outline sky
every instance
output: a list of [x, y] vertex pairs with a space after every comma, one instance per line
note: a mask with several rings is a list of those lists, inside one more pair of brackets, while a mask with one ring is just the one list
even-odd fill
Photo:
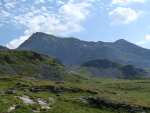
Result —
[[115, 41], [119, 39], [125, 39], [131, 42], [146, 48], [150, 49], [150, 6], [150, 0], [0, 0], [0, 45], [6, 46], [13, 49], [17, 47], [31, 36], [34, 32], [42, 32], [59, 36], [72, 37], [76, 37], [82, 40], [91, 41], [98, 41], [111, 42]]

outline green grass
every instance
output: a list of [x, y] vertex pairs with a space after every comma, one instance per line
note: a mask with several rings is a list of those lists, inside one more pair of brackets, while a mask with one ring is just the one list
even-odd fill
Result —
[[[97, 108], [90, 105], [86, 103], [84, 103], [79, 99], [82, 97], [94, 96], [97, 97], [105, 98], [108, 100], [112, 100], [116, 102], [123, 102], [127, 103], [131, 105], [137, 105], [146, 107], [150, 107], [150, 80], [117, 80], [107, 79], [85, 80], [78, 82], [79, 83], [73, 82], [65, 82], [61, 84], [55, 83], [54, 81], [42, 80], [28, 80], [24, 78], [18, 77], [7, 77], [3, 78], [0, 78], [0, 112], [6, 113], [10, 106], [17, 105], [19, 105], [19, 107], [11, 113], [33, 113], [32, 109], [36, 109], [39, 110], [40, 106], [36, 104], [34, 105], [27, 105], [17, 98], [17, 96], [21, 96], [26, 95], [35, 100], [38, 98], [40, 98], [48, 101], [49, 97], [53, 98], [56, 102], [54, 104], [50, 105], [51, 109], [47, 111], [42, 111], [39, 113], [119, 113], [119, 110], [114, 110], [110, 108]], [[83, 90], [83, 92], [72, 93], [70, 92], [66, 92], [60, 95], [55, 94], [57, 93], [47, 92], [40, 92], [36, 93], [24, 90], [18, 89], [16, 87], [17, 82], [23, 84], [27, 86], [26, 89], [30, 88], [34, 86], [47, 86], [47, 85], [59, 87], [72, 88], [79, 88]], [[7, 94], [1, 93], [4, 91], [10, 88], [16, 88], [16, 93], [14, 94]], [[94, 91], [98, 93], [99, 94], [92, 94], [88, 92], [85, 91], [87, 90]], [[120, 111], [120, 113], [127, 113], [124, 111]]]
[[66, 72], [64, 70], [64, 66], [57, 60], [34, 52], [28, 51], [15, 51], [11, 50], [9, 51], [0, 51], [0, 74], [3, 75], [11, 75], [9, 76], [15, 75], [15, 76], [19, 75], [29, 77], [33, 77], [45, 79], [58, 80], [63, 79]]

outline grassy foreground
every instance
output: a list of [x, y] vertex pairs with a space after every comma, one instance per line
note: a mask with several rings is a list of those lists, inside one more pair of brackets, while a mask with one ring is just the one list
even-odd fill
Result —
[[[91, 80], [87, 80], [72, 82], [57, 82], [41, 80], [36, 80], [26, 79], [18, 77], [8, 78], [10, 77], [4, 77], [6, 78], [0, 77], [0, 113], [32, 113], [36, 112], [41, 113], [150, 113], [149, 109], [150, 107], [150, 80], [121, 80], [103, 79]], [[134, 110], [130, 111], [127, 107], [115, 107], [116, 103], [123, 103], [128, 106], [147, 108], [142, 111], [138, 111]], [[88, 98], [99, 98], [104, 101], [103, 105], [92, 103], [89, 102]], [[24, 100], [20, 98], [25, 98]]]

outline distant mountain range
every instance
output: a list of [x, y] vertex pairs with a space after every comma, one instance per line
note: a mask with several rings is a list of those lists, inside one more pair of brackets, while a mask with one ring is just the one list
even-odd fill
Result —
[[[19, 47], [15, 50], [10, 50], [6, 47], [0, 46], [0, 75], [19, 75], [27, 77], [33, 77], [41, 79], [60, 80], [68, 79], [69, 80], [75, 80], [80, 78], [97, 77], [122, 78], [125, 79], [133, 79], [138, 78], [149, 77], [149, 71], [145, 70], [150, 64], [150, 50], [142, 48], [129, 42], [125, 40], [121, 39], [115, 42], [89, 42], [70, 37], [71, 38], [58, 37], [38, 32], [34, 34]], [[62, 65], [65, 64], [66, 66]]]
[[148, 68], [150, 65], [150, 51], [149, 49], [145, 49], [127, 41], [123, 39], [118, 40], [114, 42], [100, 42], [102, 41], [97, 42], [93, 42], [83, 41], [75, 38], [69, 37], [67, 38], [54, 36], [39, 32], [35, 33], [19, 47], [17, 48], [20, 50], [30, 50], [47, 55], [53, 57], [60, 59], [64, 64], [69, 65], [79, 65], [83, 63], [91, 60], [100, 59], [107, 59], [111, 61], [123, 64], [129, 64], [133, 65], [137, 67]]

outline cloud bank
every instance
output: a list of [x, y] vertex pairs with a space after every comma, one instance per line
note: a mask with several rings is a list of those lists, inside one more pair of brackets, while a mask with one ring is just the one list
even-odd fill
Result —
[[82, 25], [83, 22], [87, 19], [91, 12], [93, 5], [96, 0], [57, 0], [59, 1], [53, 0], [31, 0], [31, 2], [30, 2], [26, 0], [2, 0], [2, 2], [0, 2], [0, 17], [3, 17], [1, 18], [0, 19], [1, 23], [5, 24], [10, 22], [23, 27], [25, 29], [22, 36], [13, 40], [7, 44], [7, 47], [11, 48], [15, 48], [17, 47], [23, 42], [28, 39], [28, 38], [32, 33], [37, 32], [42, 32], [51, 34], [64, 35], [70, 34], [73, 33], [78, 32], [84, 29]]
[[109, 15], [112, 19], [112, 23], [115, 24], [129, 24], [137, 20], [142, 14], [142, 10], [133, 8], [131, 5], [131, 4], [133, 5], [137, 3], [139, 4], [143, 4], [146, 3], [146, 0], [112, 0], [111, 5], [113, 7], [114, 7], [109, 13]]
[[116, 4], [125, 5], [132, 3], [145, 3], [146, 0], [112, 0], [112, 4]]
[[122, 7], [118, 7], [114, 9], [110, 12], [109, 13], [110, 17], [111, 16], [113, 22], [111, 23], [116, 24], [128, 24], [138, 19], [139, 18], [141, 13], [139, 12], [141, 11], [135, 11], [134, 9], [130, 8], [127, 7], [127, 8]]

